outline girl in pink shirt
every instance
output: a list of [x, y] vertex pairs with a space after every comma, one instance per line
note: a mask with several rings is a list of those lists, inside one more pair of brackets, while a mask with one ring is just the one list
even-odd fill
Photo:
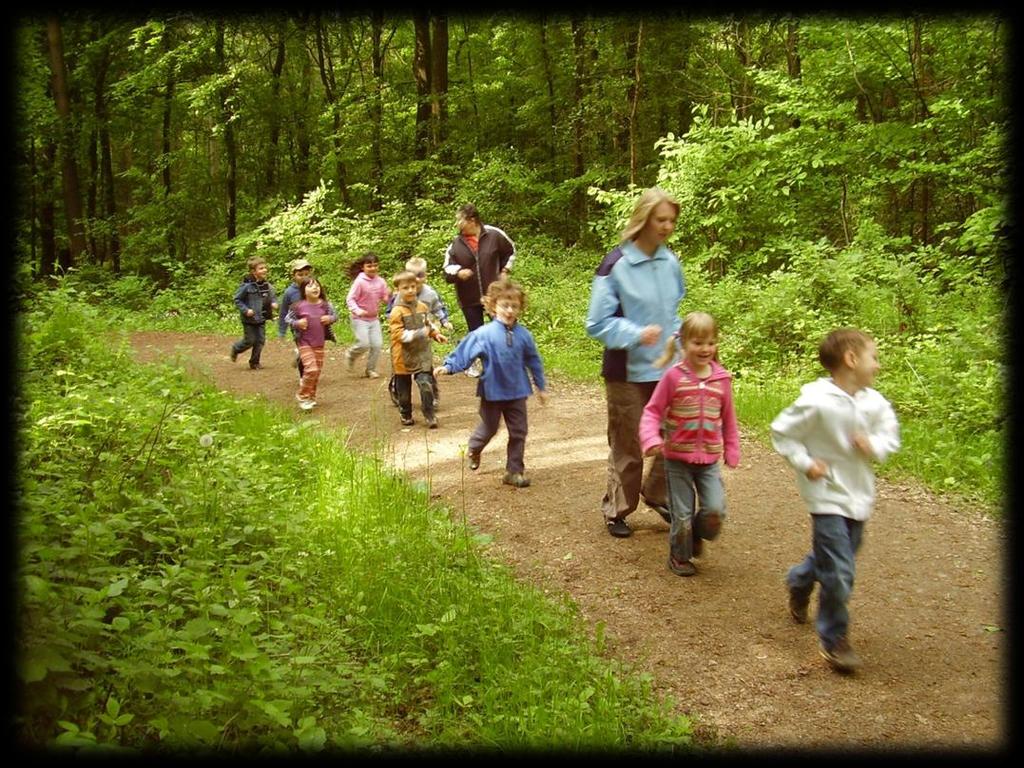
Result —
[[302, 365], [302, 373], [299, 389], [296, 396], [300, 408], [307, 411], [315, 406], [318, 383], [323, 368], [326, 331], [336, 320], [333, 307], [325, 300], [320, 282], [313, 278], [306, 278], [299, 285], [301, 300], [291, 303], [285, 321], [296, 332], [296, 342]]
[[[671, 520], [668, 568], [678, 575], [687, 576], [697, 573], [691, 559], [702, 554], [704, 540], [716, 539], [725, 516], [724, 490], [718, 462], [722, 457], [728, 467], [737, 467], [740, 457], [739, 438], [731, 387], [731, 374], [717, 362], [718, 328], [713, 316], [702, 312], [690, 312], [684, 319], [678, 336], [669, 340], [665, 353], [655, 364], [663, 367], [675, 357], [677, 342], [682, 346], [682, 360], [667, 370], [658, 383], [643, 412], [639, 427], [639, 441], [645, 456], [662, 453], [665, 458]], [[699, 497], [700, 511], [694, 508]]]
[[350, 265], [348, 271], [353, 283], [347, 295], [346, 304], [350, 312], [350, 323], [356, 342], [346, 353], [346, 360], [349, 371], [353, 369], [355, 362], [363, 353], [367, 353], [366, 367], [363, 375], [368, 378], [378, 378], [376, 368], [382, 347], [382, 330], [379, 315], [381, 304], [386, 304], [390, 294], [387, 283], [379, 274], [379, 260], [377, 255], [368, 251]]

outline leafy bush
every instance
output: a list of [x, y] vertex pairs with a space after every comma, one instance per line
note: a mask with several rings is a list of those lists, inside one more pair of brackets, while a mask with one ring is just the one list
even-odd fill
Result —
[[229, 396], [190, 381], [180, 367], [138, 368], [115, 344], [98, 314], [66, 286], [43, 297], [25, 323], [23, 398], [18, 409], [20, 443], [18, 735], [23, 745], [145, 750], [265, 751], [448, 746], [608, 748], [686, 747], [690, 725], [653, 697], [650, 680], [600, 658], [576, 610], [515, 582], [507, 568], [492, 564], [483, 551], [488, 543], [431, 501], [429, 486], [414, 486], [385, 468], [379, 457], [361, 457], [344, 451], [336, 436], [257, 402], [235, 403]]

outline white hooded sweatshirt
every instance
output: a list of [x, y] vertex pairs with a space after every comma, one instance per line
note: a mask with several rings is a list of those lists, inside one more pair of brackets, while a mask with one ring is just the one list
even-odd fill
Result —
[[[899, 425], [890, 403], [873, 388], [864, 388], [852, 396], [840, 388], [829, 378], [823, 377], [803, 386], [797, 400], [779, 414], [771, 424], [772, 445], [796, 470], [799, 490], [811, 514], [835, 514], [861, 521], [870, 518], [875, 494], [874, 475], [870, 460], [853, 445], [850, 438], [858, 431], [868, 436], [875, 460], [883, 461], [900, 448]], [[829, 464], [829, 473], [816, 480], [807, 479], [806, 473], [816, 458]]]

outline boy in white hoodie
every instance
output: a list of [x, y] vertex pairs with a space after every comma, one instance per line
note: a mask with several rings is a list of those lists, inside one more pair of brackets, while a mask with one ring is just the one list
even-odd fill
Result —
[[832, 374], [803, 386], [798, 400], [781, 412], [771, 424], [772, 445], [796, 470], [799, 489], [812, 517], [812, 551], [787, 573], [790, 615], [799, 623], [807, 622], [807, 607], [816, 581], [820, 586], [816, 628], [820, 639], [822, 656], [839, 672], [853, 672], [861, 663], [846, 638], [849, 619], [847, 605], [855, 577], [855, 555], [861, 543], [865, 522], [870, 517], [875, 494], [872, 461], [882, 461], [900, 447], [899, 425], [890, 403], [870, 386], [880, 369], [875, 342], [866, 333], [848, 327], [832, 331], [819, 346], [819, 361]]

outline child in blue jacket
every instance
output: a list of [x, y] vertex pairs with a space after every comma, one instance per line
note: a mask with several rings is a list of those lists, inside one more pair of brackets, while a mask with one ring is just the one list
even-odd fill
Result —
[[476, 470], [480, 464], [481, 452], [495, 435], [503, 417], [509, 434], [506, 461], [506, 471], [501, 482], [519, 488], [530, 486], [530, 480], [524, 477], [524, 451], [528, 428], [526, 400], [533, 391], [530, 380], [531, 374], [541, 406], [546, 403], [546, 387], [542, 361], [531, 333], [517, 322], [526, 305], [526, 296], [521, 286], [501, 277], [489, 286], [484, 302], [488, 313], [495, 319], [470, 332], [434, 371], [435, 377], [465, 371], [477, 357], [482, 361], [483, 371], [478, 381], [477, 394], [480, 398], [480, 421], [468, 441], [469, 469]]
[[274, 287], [267, 281], [268, 267], [264, 259], [253, 257], [247, 261], [248, 273], [234, 295], [233, 300], [240, 313], [243, 330], [243, 338], [233, 343], [230, 350], [230, 360], [235, 362], [239, 354], [250, 348], [249, 368], [258, 369], [263, 367], [260, 361], [261, 353], [266, 341], [265, 330], [265, 323], [278, 308]]

